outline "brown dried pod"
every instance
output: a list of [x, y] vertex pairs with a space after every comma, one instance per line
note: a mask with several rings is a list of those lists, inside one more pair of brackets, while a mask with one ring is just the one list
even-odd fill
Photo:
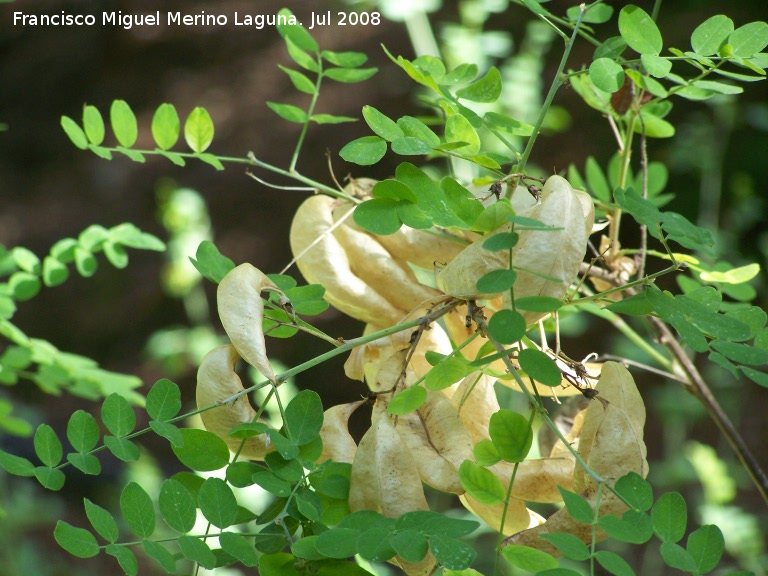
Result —
[[348, 429], [349, 419], [354, 411], [368, 400], [364, 399], [358, 401], [334, 406], [325, 411], [323, 423], [320, 433], [323, 447], [322, 453], [316, 462], [321, 463], [329, 459], [335, 462], [353, 463], [357, 448], [356, 444]]
[[[202, 360], [197, 375], [196, 401], [199, 409], [221, 403], [244, 390], [241, 380], [235, 371], [235, 366], [240, 357], [235, 348], [229, 344], [212, 349]], [[244, 394], [237, 399], [201, 413], [201, 418], [206, 429], [222, 438], [234, 453], [242, 446], [242, 440], [229, 436], [230, 430], [238, 425], [254, 421], [257, 414]], [[247, 438], [240, 453], [243, 458], [254, 460], [262, 460], [271, 449], [267, 434]]]
[[267, 357], [262, 325], [264, 305], [261, 296], [261, 291], [270, 290], [283, 294], [268, 277], [250, 264], [244, 263], [227, 273], [221, 281], [217, 290], [217, 303], [219, 315], [223, 326], [233, 345], [243, 359], [255, 368], [270, 381], [275, 382], [275, 375]]

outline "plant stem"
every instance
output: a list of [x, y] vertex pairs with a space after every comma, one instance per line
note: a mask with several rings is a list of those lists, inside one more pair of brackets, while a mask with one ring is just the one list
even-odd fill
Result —
[[317, 66], [318, 64], [317, 79], [315, 85], [315, 89], [311, 99], [310, 105], [306, 113], [307, 118], [302, 127], [289, 167], [288, 172], [294, 174], [299, 155], [308, 130], [309, 125], [311, 121], [310, 119], [315, 109], [320, 92], [320, 87], [323, 79], [322, 64], [322, 59], [319, 53], [317, 55]]
[[572, 35], [565, 45], [565, 49], [556, 73], [533, 129], [533, 133], [529, 139], [521, 156], [519, 163], [514, 167], [513, 172], [524, 172], [526, 165], [538, 136], [545, 117], [559, 88], [563, 85], [563, 72], [576, 39], [586, 9], [582, 6], [581, 12], [574, 26]]
[[648, 316], [647, 319], [657, 332], [661, 342], [672, 354], [679, 364], [688, 380], [685, 388], [701, 402], [730, 445], [749, 474], [763, 500], [768, 504], [768, 477], [762, 469], [746, 443], [721, 407], [712, 393], [709, 386], [666, 324], [659, 318]]

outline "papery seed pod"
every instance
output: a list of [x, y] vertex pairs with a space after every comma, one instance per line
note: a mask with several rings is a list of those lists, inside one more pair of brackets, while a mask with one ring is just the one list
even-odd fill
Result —
[[[198, 408], [204, 408], [219, 403], [244, 390], [241, 380], [235, 371], [235, 366], [240, 357], [234, 347], [229, 344], [212, 349], [203, 359], [197, 372], [196, 400]], [[206, 429], [222, 438], [233, 452], [239, 450], [243, 440], [229, 436], [230, 430], [238, 425], [254, 421], [256, 413], [245, 395], [233, 401], [201, 413], [201, 418]], [[255, 460], [263, 460], [266, 454], [270, 451], [269, 440], [266, 433], [246, 439], [240, 454], [244, 458]]]
[[385, 324], [390, 326], [399, 322], [408, 311], [397, 307], [388, 301], [382, 288], [372, 286], [352, 272], [349, 255], [332, 232], [333, 221], [333, 211], [336, 201], [328, 196], [316, 195], [307, 199], [298, 209], [292, 222], [290, 233], [290, 243], [293, 254], [297, 256], [297, 264], [302, 274], [308, 282], [323, 285], [326, 290], [325, 299], [339, 310], [359, 320], [380, 325]]
[[[553, 230], [520, 230], [518, 241], [512, 251], [512, 263], [517, 275], [514, 288], [515, 298], [529, 296], [547, 296], [562, 300], [578, 272], [579, 266], [586, 252], [587, 240], [594, 218], [594, 211], [581, 194], [575, 191], [566, 180], [558, 176], [551, 176], [542, 189], [540, 202], [521, 214], [550, 226]], [[466, 299], [487, 299], [500, 295], [479, 292], [476, 287], [477, 281], [489, 272], [509, 268], [509, 253], [505, 251], [489, 251], [482, 247], [487, 237], [483, 237], [469, 246], [450, 263], [437, 277], [438, 286], [447, 294]], [[528, 326], [542, 317], [542, 313], [523, 312]], [[493, 233], [507, 232], [512, 229], [511, 225], [505, 225]], [[505, 307], [511, 307], [511, 303], [505, 303]]]
[[[406, 330], [368, 343], [353, 349], [344, 365], [345, 373], [349, 378], [373, 383], [382, 359], [390, 354], [390, 349], [401, 350], [409, 348], [413, 330]], [[439, 324], [433, 323], [429, 328], [423, 331], [410, 362], [410, 366], [417, 376], [422, 376], [432, 368], [425, 358], [426, 351], [432, 351], [447, 355], [453, 350], [447, 335]], [[364, 336], [376, 332], [384, 328], [371, 324], [367, 324], [364, 330]]]
[[[503, 503], [493, 505], [483, 504], [466, 493], [458, 497], [465, 508], [486, 522], [489, 526], [505, 535], [512, 535], [539, 525], [545, 521], [542, 517], [525, 506], [525, 502], [516, 498], [511, 498], [505, 516]], [[502, 515], [504, 519], [504, 525], [501, 529]]]
[[350, 511], [374, 510], [388, 517], [396, 518], [406, 512], [417, 510], [428, 510], [427, 504], [417, 467], [412, 454], [397, 432], [388, 415], [383, 401], [377, 400], [372, 416], [371, 428], [365, 433], [358, 446], [352, 466], [349, 497]]
[[357, 445], [349, 432], [348, 425], [351, 414], [368, 400], [363, 400], [334, 406], [324, 412], [323, 424], [320, 432], [323, 448], [322, 453], [316, 462], [321, 463], [329, 459], [337, 462], [352, 463], [357, 449]]
[[468, 431], [448, 398], [443, 393], [429, 390], [427, 394], [427, 400], [418, 410], [398, 417], [396, 423], [396, 429], [402, 439], [408, 446], [416, 462], [421, 480], [426, 484], [441, 491], [462, 495], [465, 491], [459, 479], [458, 468], [464, 460], [473, 458], [472, 451], [472, 444]]
[[244, 263], [227, 273], [221, 281], [217, 290], [217, 307], [222, 324], [233, 345], [243, 359], [250, 364], [271, 381], [275, 383], [275, 375], [267, 357], [262, 325], [264, 305], [260, 293], [266, 289], [282, 293], [268, 277], [250, 264]]
[[337, 228], [333, 233], [347, 255], [352, 273], [377, 290], [394, 306], [403, 312], [395, 323], [409, 312], [440, 296], [440, 292], [419, 283], [411, 269], [406, 265], [394, 259], [390, 253], [379, 243], [380, 237], [343, 225]]
[[[633, 470], [644, 478], [647, 474], [646, 448], [643, 439], [643, 427], [645, 420], [645, 409], [640, 395], [629, 372], [621, 364], [614, 362], [605, 362], [597, 385], [601, 395], [591, 402], [585, 414], [580, 437], [578, 451], [593, 471], [603, 478], [614, 480]], [[567, 508], [554, 513], [542, 526], [514, 535], [504, 543], [531, 546], [555, 555], [560, 554], [551, 543], [541, 538], [542, 534], [561, 532], [573, 534], [588, 543], [593, 537], [591, 525], [576, 522], [567, 512]], [[573, 489], [595, 505], [599, 490], [598, 484], [578, 465], [574, 470]], [[599, 512], [600, 516], [611, 514], [621, 516], [628, 507], [611, 492], [604, 489], [601, 496]], [[605, 534], [599, 528], [596, 535], [598, 541], [605, 538]]]

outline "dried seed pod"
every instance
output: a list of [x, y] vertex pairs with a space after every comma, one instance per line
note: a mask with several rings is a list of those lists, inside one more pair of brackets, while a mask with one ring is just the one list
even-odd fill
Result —
[[399, 322], [408, 310], [400, 309], [388, 301], [380, 287], [373, 287], [352, 271], [349, 256], [332, 231], [334, 223], [333, 210], [337, 201], [327, 196], [316, 195], [309, 198], [300, 206], [295, 215], [290, 229], [290, 243], [293, 254], [297, 256], [297, 266], [308, 282], [322, 284], [326, 289], [325, 299], [339, 310], [359, 320], [380, 325], [384, 324], [391, 326]]
[[243, 359], [250, 364], [271, 381], [275, 383], [275, 375], [267, 357], [262, 325], [264, 305], [260, 293], [266, 289], [282, 293], [268, 277], [250, 264], [244, 263], [227, 273], [221, 281], [217, 290], [217, 303], [219, 315], [223, 326], [235, 348]]
[[526, 508], [524, 501], [516, 498], [510, 498], [506, 513], [504, 525], [500, 530], [502, 517], [504, 513], [504, 503], [490, 505], [481, 503], [468, 494], [463, 494], [459, 498], [465, 508], [483, 520], [495, 530], [499, 531], [506, 535], [515, 534], [539, 525], [544, 522], [543, 518], [536, 513]]
[[[546, 182], [541, 193], [541, 201], [522, 212], [524, 216], [535, 219], [553, 228], [552, 230], [523, 230], [519, 232], [519, 239], [512, 251], [512, 263], [517, 273], [514, 289], [516, 298], [527, 296], [546, 296], [562, 299], [578, 273], [579, 266], [586, 252], [587, 240], [594, 218], [594, 212], [591, 203], [587, 204], [582, 194], [575, 191], [566, 180], [558, 176], [552, 176]], [[438, 285], [445, 293], [465, 299], [493, 298], [499, 295], [478, 292], [476, 282], [490, 271], [509, 268], [509, 253], [505, 251], [489, 251], [482, 247], [487, 237], [483, 237], [470, 245], [450, 263], [437, 277]], [[525, 312], [524, 316], [528, 325], [543, 317], [541, 313]], [[511, 225], [505, 225], [493, 233], [511, 231]]]
[[383, 401], [377, 400], [372, 416], [372, 424], [359, 443], [352, 466], [349, 500], [350, 510], [374, 510], [388, 517], [398, 517], [406, 512], [417, 510], [429, 510], [413, 456], [391, 422]]
[[[631, 471], [645, 477], [648, 471], [645, 445], [643, 441], [643, 427], [645, 420], [645, 409], [640, 395], [629, 372], [621, 364], [614, 362], [605, 362], [598, 385], [601, 401], [593, 400], [586, 411], [581, 431], [578, 450], [591, 469], [603, 478], [614, 480]], [[565, 508], [553, 514], [542, 526], [519, 533], [507, 539], [505, 543], [531, 546], [555, 555], [560, 554], [549, 542], [541, 538], [541, 534], [560, 532], [570, 533], [589, 543], [592, 538], [592, 526], [574, 521]], [[578, 465], [573, 474], [573, 490], [581, 494], [594, 505], [597, 499], [599, 485]], [[620, 516], [628, 508], [612, 492], [604, 490], [600, 501], [599, 516], [610, 514]], [[598, 540], [605, 539], [605, 534], [599, 529], [597, 535]]]
[[461, 494], [465, 492], [459, 479], [458, 468], [464, 460], [473, 458], [472, 451], [472, 444], [468, 431], [448, 398], [440, 392], [428, 391], [426, 401], [418, 410], [398, 417], [396, 424], [396, 429], [402, 439], [408, 446], [416, 462], [421, 480], [428, 485], [444, 492]]
[[334, 406], [324, 412], [324, 419], [320, 434], [323, 446], [322, 454], [316, 462], [321, 463], [329, 459], [338, 462], [352, 463], [357, 449], [357, 445], [349, 432], [348, 425], [351, 414], [368, 400], [363, 400]]
[[[244, 390], [241, 380], [235, 371], [235, 366], [240, 357], [234, 347], [229, 344], [212, 349], [202, 360], [197, 375], [196, 401], [199, 409], [219, 403]], [[206, 429], [222, 438], [233, 452], [239, 450], [243, 440], [229, 436], [230, 430], [238, 425], [254, 421], [256, 414], [246, 395], [235, 400], [201, 413], [201, 418]], [[240, 453], [242, 457], [253, 460], [262, 460], [270, 450], [267, 434], [247, 438]]]

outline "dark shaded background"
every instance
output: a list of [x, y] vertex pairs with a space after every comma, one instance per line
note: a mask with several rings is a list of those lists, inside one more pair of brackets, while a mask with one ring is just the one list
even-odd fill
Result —
[[[286, 236], [292, 214], [306, 194], [269, 189], [246, 177], [240, 166], [228, 164], [224, 173], [196, 161], [181, 169], [157, 156], [140, 165], [120, 156], [108, 162], [72, 146], [58, 124], [63, 113], [79, 120], [83, 103], [96, 105], [106, 117], [112, 99], [125, 99], [137, 114], [140, 130], [137, 148], [153, 148], [148, 128], [154, 111], [161, 102], [173, 102], [182, 118], [196, 105], [208, 108], [217, 130], [211, 152], [242, 157], [250, 150], [265, 162], [287, 167], [299, 128], [280, 119], [264, 105], [269, 100], [305, 106], [309, 97], [297, 93], [276, 64], [293, 66], [278, 35], [273, 29], [227, 28], [59, 28], [13, 27], [11, 13], [20, 9], [32, 13], [111, 11], [136, 12], [157, 10], [158, 3], [146, 1], [62, 2], [40, 0], [0, 5], [0, 121], [9, 125], [0, 135], [0, 242], [7, 247], [22, 245], [43, 256], [57, 239], [78, 234], [93, 222], [109, 227], [127, 221], [163, 238], [166, 234], [157, 219], [156, 189], [164, 178], [199, 191], [208, 203], [218, 248], [237, 263], [248, 261], [266, 272], [279, 271], [291, 258]], [[102, 260], [97, 276], [86, 280], [73, 275], [63, 286], [43, 291], [34, 301], [21, 305], [14, 321], [28, 334], [51, 341], [60, 349], [91, 356], [106, 368], [140, 375], [147, 386], [165, 375], [145, 354], [146, 337], [160, 328], [187, 322], [182, 303], [164, 294], [159, 279], [164, 255], [132, 251], [128, 270], [115, 270]], [[725, 168], [720, 224], [732, 233], [728, 247], [734, 265], [758, 260], [765, 267], [766, 132], [765, 83], [746, 85], [746, 94], [738, 99], [737, 119], [718, 142]], [[360, 85], [325, 83], [317, 112], [357, 116], [366, 103], [394, 117], [417, 112], [411, 81], [385, 57], [379, 46], [383, 42], [393, 54], [413, 55], [403, 24], [384, 21], [380, 26], [316, 29], [313, 34], [323, 49], [365, 51], [380, 74]], [[695, 156], [713, 148], [696, 138], [695, 127], [716, 121], [708, 105], [678, 100], [670, 120], [679, 127], [680, 140], [650, 142], [650, 158], [667, 162], [671, 171], [669, 190], [679, 195], [672, 208], [696, 220], [702, 171], [674, 160], [684, 153]], [[546, 169], [564, 170], [570, 162], [582, 167], [588, 154], [604, 162], [612, 153], [612, 140], [599, 114], [583, 105], [572, 90], [564, 88], [556, 101], [572, 113], [571, 130], [541, 138], [532, 161]], [[368, 169], [344, 163], [336, 153], [346, 142], [370, 132], [363, 123], [312, 127], [299, 166], [301, 172], [331, 185], [325, 150], [330, 151], [335, 174], [384, 178], [392, 173], [398, 159], [390, 157]], [[687, 1], [665, 2], [659, 24], [667, 44], [686, 48], [690, 31], [708, 16], [724, 11], [738, 24], [766, 17], [760, 2]], [[763, 465], [768, 466], [768, 436], [762, 412], [768, 393], [754, 385], [726, 386], [717, 391]], [[162, 11], [225, 13], [272, 13], [284, 5], [306, 19], [309, 11], [349, 10], [348, 6], [326, 1], [228, 1], [162, 2]], [[1, 392], [62, 432], [71, 413], [79, 407], [92, 411], [97, 406], [68, 396], [49, 398], [27, 383]], [[342, 377], [343, 358], [300, 376], [297, 384], [320, 391], [327, 406], [359, 397], [361, 386]], [[95, 499], [93, 481], [72, 472], [62, 495], [68, 500], [51, 508], [77, 524], [83, 494]], [[297, 341], [269, 341], [272, 354], [290, 366], [327, 350], [322, 342], [302, 337]], [[331, 310], [319, 318], [318, 326], [335, 336], [355, 337], [362, 326]], [[514, 6], [494, 19], [489, 27], [521, 35], [529, 14]], [[743, 477], [737, 504], [754, 509], [765, 508]], [[705, 419], [695, 425], [694, 437], [721, 448], [716, 431]], [[647, 431], [650, 456], [663, 454], [662, 427], [649, 426]], [[194, 400], [194, 373], [192, 368], [177, 379], [189, 408]], [[574, 355], [597, 348], [597, 340], [611, 337], [592, 331], [587, 342], [573, 342]], [[456, 19], [456, 2], [448, 2], [432, 19], [436, 23]], [[591, 59], [591, 48], [580, 45], [573, 54], [573, 68]], [[0, 481], [0, 499], [5, 502], [18, 484]], [[561, 53], [554, 49], [547, 66], [548, 84]], [[661, 384], [639, 374], [638, 381], [650, 391]], [[54, 523], [36, 527], [42, 545]], [[555, 12], [575, 3], [556, 0], [548, 6]], [[111, 463], [105, 477], [120, 476], [120, 467]], [[164, 466], [163, 444], [155, 444], [156, 456]], [[258, 173], [273, 182], [286, 184], [266, 173]], [[211, 303], [214, 286], [205, 286]], [[674, 418], [674, 414], [660, 413], [655, 418]], [[52, 556], [61, 552], [49, 542]]]

